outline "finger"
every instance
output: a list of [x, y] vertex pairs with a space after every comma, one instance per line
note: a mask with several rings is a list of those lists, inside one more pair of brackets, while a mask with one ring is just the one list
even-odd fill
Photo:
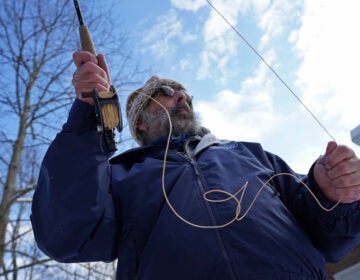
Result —
[[325, 154], [320, 156], [317, 161], [318, 164], [326, 165], [326, 160], [327, 156], [331, 154], [334, 149], [335, 149], [337, 145], [336, 142], [332, 141], [328, 142], [326, 149]]
[[331, 154], [336, 148], [338, 146], [336, 142], [335, 141], [331, 141], [329, 142], [328, 143], [326, 148], [326, 152], [325, 155], [327, 156]]
[[99, 92], [104, 91], [108, 91], [108, 85], [107, 83], [105, 84], [89, 82], [87, 83], [83, 82], [79, 82], [75, 80], [72, 81], [77, 96], [80, 98], [82, 92], [92, 92], [95, 87]]
[[76, 67], [80, 67], [82, 65], [86, 62], [91, 62], [95, 64], [98, 64], [98, 60], [94, 55], [89, 52], [85, 51], [81, 51], [73, 53], [73, 60]]
[[109, 69], [104, 55], [103, 54], [99, 54], [97, 57], [98, 59], [98, 65], [104, 70], [107, 75], [108, 82], [111, 84], [111, 79]]
[[73, 80], [79, 83], [97, 83], [109, 86], [109, 83], [106, 74], [103, 70], [99, 68], [99, 69], [89, 72], [83, 69], [82, 71], [75, 71], [73, 76]]
[[327, 145], [326, 150], [324, 157], [324, 164], [328, 170], [329, 169], [331, 168], [331, 167], [328, 162], [328, 157], [333, 153], [337, 146], [337, 143], [333, 141], [329, 141]]
[[84, 63], [84, 64], [77, 68], [78, 69], [74, 72], [73, 76], [77, 76], [89, 74], [96, 74], [99, 76], [100, 76], [108, 82], [108, 76], [106, 72], [98, 65], [90, 61], [88, 61]]
[[110, 86], [105, 71], [98, 66], [90, 62], [86, 62], [84, 65], [79, 68], [74, 72], [72, 82], [75, 88], [76, 93], [79, 93], [80, 87], [82, 91], [83, 90], [88, 90], [92, 91], [95, 86], [99, 91], [108, 90]]
[[357, 160], [345, 160], [341, 162], [334, 167], [330, 169], [326, 170], [329, 177], [333, 180], [342, 176], [345, 176], [351, 174], [357, 174], [359, 178], [359, 183], [360, 181], [360, 177], [359, 173], [360, 167], [360, 161], [356, 159]]
[[360, 200], [360, 187], [359, 185], [357, 186], [350, 187], [344, 188], [335, 188], [335, 194], [339, 199], [342, 203], [351, 203]]
[[345, 174], [344, 174], [333, 179], [331, 179], [332, 181], [331, 183], [334, 187], [339, 188], [353, 187], [354, 186], [360, 185], [360, 173], [357, 168], [356, 171], [351, 173]]
[[330, 169], [335, 167], [336, 165], [345, 160], [356, 159], [356, 156], [353, 150], [346, 146], [342, 145], [337, 145], [336, 148], [331, 151], [331, 153], [326, 156], [326, 160], [325, 160], [327, 168]]

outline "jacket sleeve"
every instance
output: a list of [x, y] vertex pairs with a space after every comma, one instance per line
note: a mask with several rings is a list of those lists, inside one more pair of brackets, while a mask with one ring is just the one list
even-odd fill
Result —
[[31, 221], [35, 238], [40, 249], [49, 256], [57, 261], [68, 262], [93, 261], [112, 261], [116, 255], [118, 230], [112, 198], [109, 192], [110, 178], [109, 154], [104, 151], [101, 142], [101, 135], [97, 132], [94, 120], [95, 116], [93, 107], [76, 99], [70, 112], [68, 121], [48, 149], [41, 166], [38, 182], [33, 198]]
[[285, 171], [294, 174], [304, 183], [308, 186], [318, 200], [314, 198], [304, 185], [293, 179], [289, 176], [279, 176], [276, 180], [276, 187], [280, 194], [281, 198], [287, 207], [305, 230], [311, 239], [314, 245], [324, 256], [326, 262], [335, 262], [339, 261], [347, 255], [356, 245], [360, 244], [360, 201], [349, 204], [339, 204], [332, 211], [327, 211], [321, 208], [319, 203], [326, 209], [330, 209], [336, 204], [325, 198], [314, 178], [313, 171], [314, 164], [311, 168], [308, 175], [304, 176], [296, 174], [280, 159], [272, 155], [272, 161], [276, 172], [280, 173]]

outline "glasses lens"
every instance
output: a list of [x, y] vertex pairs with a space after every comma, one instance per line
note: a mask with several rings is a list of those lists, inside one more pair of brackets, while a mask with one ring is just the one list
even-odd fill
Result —
[[175, 91], [176, 92], [180, 91], [184, 93], [186, 97], [186, 99], [190, 104], [193, 98], [187, 91], [186, 89], [182, 88], [175, 88], [175, 89], [169, 86], [163, 85], [157, 90], [156, 90], [154, 95], [165, 95], [171, 97], [175, 95]]
[[174, 89], [169, 86], [161, 86], [161, 89], [160, 90], [166, 95], [171, 97], [174, 96], [175, 92]]

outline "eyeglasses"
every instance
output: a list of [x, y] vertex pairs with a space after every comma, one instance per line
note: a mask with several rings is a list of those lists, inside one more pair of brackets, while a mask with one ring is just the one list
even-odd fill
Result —
[[169, 86], [164, 85], [159, 88], [155, 90], [153, 96], [159, 96], [159, 95], [172, 97], [176, 94], [174, 93], [181, 91], [186, 97], [186, 101], [190, 104], [191, 104], [193, 97], [188, 93], [186, 89], [182, 88], [173, 88]]

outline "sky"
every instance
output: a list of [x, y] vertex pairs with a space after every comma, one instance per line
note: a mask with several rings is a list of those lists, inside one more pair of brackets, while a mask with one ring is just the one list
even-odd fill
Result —
[[[360, 147], [351, 142], [350, 131], [360, 124], [358, 95], [360, 91], [358, 66], [360, 62], [359, 18], [360, 0], [335, 1], [331, 0], [210, 0], [211, 5], [205, 0], [166, 0], [158, 1], [134, 0], [121, 2], [118, 7], [122, 25], [129, 31], [133, 46], [133, 54], [143, 67], [151, 69], [149, 74], [176, 80], [182, 83], [194, 97], [194, 107], [202, 124], [220, 139], [257, 142], [261, 143], [265, 149], [282, 157], [297, 172], [306, 173], [314, 161], [324, 152], [328, 141], [335, 139], [338, 143], [348, 145], [360, 156]], [[126, 96], [130, 93], [130, 89], [121, 91], [121, 95]]]
[[[114, 12], [119, 14], [119, 23], [129, 32], [134, 56], [143, 69], [151, 69], [149, 74], [176, 80], [182, 83], [194, 97], [194, 108], [203, 126], [207, 127], [220, 139], [257, 142], [261, 143], [265, 149], [282, 157], [297, 172], [306, 173], [312, 164], [325, 150], [328, 141], [334, 139], [340, 144], [349, 145], [360, 157], [360, 147], [351, 142], [350, 131], [360, 124], [359, 96], [360, 90], [360, 46], [359, 33], [360, 19], [358, 15], [360, 8], [360, 0], [210, 0], [219, 13], [205, 0], [138, 0], [118, 1]], [[133, 89], [119, 89], [123, 101]], [[326, 128], [330, 135], [320, 126], [313, 116]], [[111, 65], [111, 57], [106, 58]]]

